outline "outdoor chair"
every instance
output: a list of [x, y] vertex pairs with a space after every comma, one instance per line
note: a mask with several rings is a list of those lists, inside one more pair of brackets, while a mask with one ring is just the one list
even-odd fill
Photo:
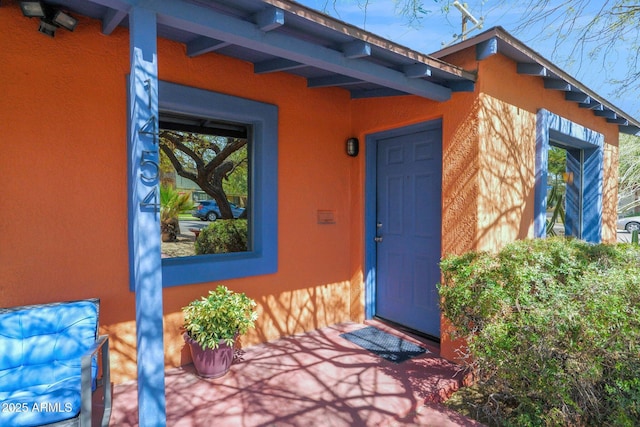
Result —
[[[84, 300], [7, 308], [0, 308], [0, 426], [71, 426], [88, 427], [92, 425], [92, 417], [100, 420], [100, 425], [108, 427], [111, 410], [111, 389], [107, 335], [98, 336], [99, 299]], [[101, 352], [101, 360], [98, 364], [98, 356]]]

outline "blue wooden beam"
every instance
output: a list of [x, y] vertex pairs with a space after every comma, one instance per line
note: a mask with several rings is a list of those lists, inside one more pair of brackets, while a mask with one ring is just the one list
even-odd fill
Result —
[[339, 75], [331, 75], [327, 76], [312, 78], [307, 79], [307, 87], [314, 88], [351, 85], [353, 84], [362, 83], [362, 80], [356, 79], [351, 77]]
[[449, 81], [448, 85], [450, 89], [454, 92], [474, 92], [475, 88], [475, 84], [473, 81], [461, 80], [452, 80], [454, 81]]
[[260, 74], [283, 71], [305, 67], [305, 65], [298, 62], [279, 58], [263, 61], [254, 64], [254, 73]]
[[115, 9], [121, 11], [129, 11], [135, 2], [127, 0], [90, 0], [92, 3], [101, 5], [111, 9]]
[[342, 52], [346, 58], [354, 59], [366, 57], [371, 55], [371, 46], [370, 44], [360, 40], [356, 40], [345, 44], [342, 47]]
[[539, 64], [535, 63], [517, 63], [517, 73], [526, 75], [546, 77], [548, 74], [547, 68]]
[[189, 57], [193, 57], [220, 49], [229, 45], [229, 43], [218, 40], [212, 39], [208, 37], [199, 37], [187, 43], [187, 54]]
[[640, 127], [634, 126], [627, 126], [621, 125], [623, 126], [619, 126], [619, 131], [622, 133], [633, 135], [640, 135]]
[[617, 118], [617, 114], [613, 111], [608, 109], [604, 109], [600, 110], [594, 110], [594, 115], [598, 116], [599, 117], [604, 117], [608, 119], [615, 119]]
[[580, 92], [569, 91], [565, 93], [565, 100], [570, 101], [581, 103], [589, 103], [591, 100], [590, 96], [581, 92]]
[[361, 90], [351, 90], [351, 98], [355, 99], [359, 99], [381, 97], [400, 96], [407, 95], [407, 93], [399, 91], [392, 89], [384, 88], [379, 89]]
[[585, 108], [595, 110], [603, 110], [603, 105], [595, 100], [590, 98], [588, 102], [583, 103], [579, 103], [579, 107], [581, 108]]
[[607, 123], [617, 124], [620, 125], [627, 126], [629, 125], [629, 121], [626, 119], [622, 117], [617, 117], [615, 118], [608, 118], [606, 119]]
[[129, 150], [128, 154], [129, 190], [128, 204], [129, 208], [130, 268], [131, 280], [135, 293], [137, 349], [138, 399], [139, 426], [144, 427], [166, 426], [166, 412], [164, 370], [162, 276], [158, 186], [159, 180], [158, 113], [158, 80], [156, 15], [153, 11], [134, 6], [129, 13], [130, 47], [129, 107]]
[[566, 91], [571, 91], [571, 85], [563, 80], [559, 79], [549, 78], [544, 78], [544, 88], [547, 89]]
[[273, 30], [283, 25], [285, 21], [284, 15], [284, 11], [281, 9], [273, 7], [268, 7], [268, 8], [254, 15], [254, 19], [259, 29], [265, 32]]
[[433, 74], [431, 68], [425, 64], [410, 64], [412, 65], [407, 65], [403, 67], [403, 71], [405, 75], [409, 78], [418, 78], [429, 77]]
[[[422, 79], [409, 79], [402, 73], [372, 62], [348, 59], [339, 51], [321, 46], [274, 31], [265, 33], [253, 23], [225, 15], [197, 3], [184, 1], [160, 2], [152, 0], [139, 0], [140, 5], [155, 10], [158, 15], [158, 22], [180, 30], [189, 31], [275, 56], [380, 85], [386, 87], [437, 101], [445, 101], [451, 98], [451, 89]], [[127, 0], [133, 3], [139, 3], [135, 0]]]
[[123, 10], [113, 9], [109, 9], [105, 15], [102, 20], [102, 33], [106, 35], [110, 35], [120, 24], [125, 19], [126, 19], [129, 11]]
[[476, 60], [483, 60], [497, 53], [498, 51], [498, 41], [497, 37], [494, 37], [479, 43], [476, 46]]

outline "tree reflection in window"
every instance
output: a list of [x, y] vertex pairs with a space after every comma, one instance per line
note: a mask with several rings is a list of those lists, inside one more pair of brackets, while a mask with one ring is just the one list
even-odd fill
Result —
[[163, 233], [162, 257], [179, 257], [213, 253], [241, 252], [250, 250], [251, 232], [248, 226], [250, 198], [249, 178], [250, 170], [249, 145], [250, 127], [242, 124], [226, 123], [183, 116], [161, 114], [159, 140], [160, 144], [161, 196], [168, 189], [179, 195], [189, 194], [189, 203], [176, 207], [171, 205], [172, 201], [179, 202], [181, 198], [161, 198], [161, 210], [179, 212], [178, 229], [175, 236], [167, 235], [164, 220], [161, 225]]
[[567, 155], [566, 150], [550, 144], [548, 153], [547, 196], [546, 235], [553, 236], [564, 235], [566, 204], [566, 188], [567, 182], [566, 175]]

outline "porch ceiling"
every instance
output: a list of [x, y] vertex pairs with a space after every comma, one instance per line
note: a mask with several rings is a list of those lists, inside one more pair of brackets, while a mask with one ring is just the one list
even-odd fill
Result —
[[567, 102], [577, 102], [580, 108], [591, 109], [595, 116], [604, 118], [608, 123], [617, 124], [621, 133], [640, 135], [640, 122], [611, 103], [584, 85], [517, 39], [500, 27], [495, 27], [467, 40], [436, 52], [431, 55], [437, 58], [443, 58], [455, 52], [475, 46], [477, 59], [481, 60], [499, 52], [517, 63], [517, 73], [539, 77], [543, 80], [545, 89], [563, 91]]
[[446, 101], [454, 91], [472, 91], [476, 78], [474, 74], [445, 62], [409, 49], [327, 16], [289, 0], [173, 0], [169, 1], [135, 0], [55, 0], [47, 2], [63, 7], [73, 14], [85, 16], [102, 21], [102, 32], [108, 36], [119, 26], [128, 27], [128, 13], [134, 5], [155, 11], [157, 15], [158, 36], [185, 44], [187, 56], [193, 57], [213, 52], [253, 63], [255, 73], [260, 74], [282, 71], [306, 78], [308, 87], [341, 87], [349, 91], [352, 98], [360, 98], [411, 94], [438, 101]]

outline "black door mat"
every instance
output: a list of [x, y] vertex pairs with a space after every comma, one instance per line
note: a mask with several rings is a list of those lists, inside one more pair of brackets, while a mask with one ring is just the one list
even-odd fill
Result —
[[424, 348], [394, 335], [382, 331], [372, 326], [369, 326], [352, 332], [341, 334], [340, 336], [349, 341], [385, 359], [396, 363], [400, 363], [429, 351]]

